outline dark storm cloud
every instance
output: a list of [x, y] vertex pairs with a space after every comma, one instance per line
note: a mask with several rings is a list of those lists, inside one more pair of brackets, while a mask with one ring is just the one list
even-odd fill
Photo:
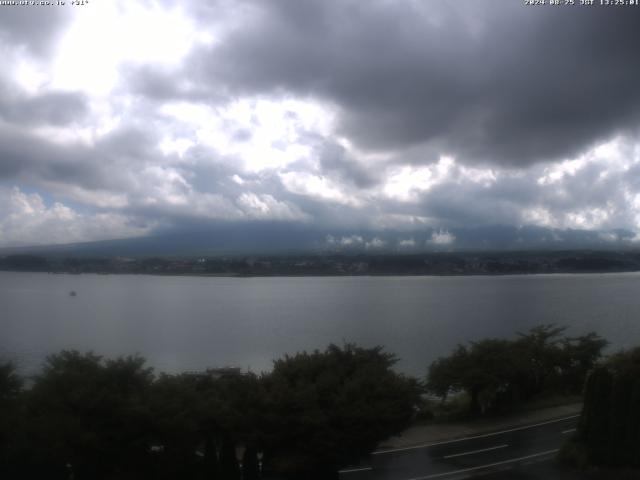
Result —
[[18, 47], [26, 47], [30, 53], [40, 56], [44, 56], [50, 53], [55, 45], [59, 35], [63, 32], [65, 26], [70, 23], [72, 16], [72, 8], [49, 7], [27, 6], [3, 6], [0, 15], [0, 40], [3, 44]]
[[9, 122], [24, 126], [50, 125], [63, 126], [82, 119], [87, 113], [87, 99], [81, 94], [62, 92], [52, 92], [32, 97], [28, 97], [18, 94], [0, 93], [0, 118]]
[[113, 191], [122, 192], [135, 188], [136, 182], [130, 172], [140, 170], [140, 166], [148, 160], [152, 151], [149, 135], [136, 130], [124, 129], [114, 131], [92, 146], [77, 143], [61, 144], [24, 132], [20, 127], [0, 129], [0, 178], [7, 180], [16, 180], [27, 181], [37, 184], [51, 182], [93, 190], [109, 189]]
[[18, 130], [5, 130], [0, 133], [0, 175], [6, 179], [30, 180], [35, 182], [48, 181], [61, 182], [95, 188], [102, 182], [99, 164], [83, 161], [88, 151], [84, 149], [69, 148], [51, 143], [40, 139], [32, 135], [22, 133]]
[[26, 134], [15, 128], [11, 129], [5, 128], [0, 131], [0, 177], [4, 179], [10, 179], [32, 171], [42, 160], [47, 151], [55, 157], [57, 152], [48, 149], [43, 142], [36, 140], [33, 136]]
[[130, 94], [141, 95], [158, 102], [179, 100], [198, 101], [205, 101], [211, 104], [225, 101], [229, 97], [214, 91], [208, 83], [196, 85], [191, 82], [187, 85], [175, 80], [180, 79], [189, 79], [190, 73], [179, 68], [177, 72], [145, 65], [141, 66], [126, 65], [121, 68], [122, 83], [126, 85], [126, 89]]
[[[179, 10], [199, 28], [188, 32], [192, 48], [181, 61], [142, 58], [114, 50], [114, 89], [99, 96], [88, 83], [85, 94], [55, 89], [56, 59], [66, 58], [63, 48], [53, 57], [59, 35], [65, 33], [68, 9], [3, 8], [0, 35], [11, 60], [0, 78], [0, 197], [16, 202], [0, 222], [7, 232], [33, 214], [19, 202], [30, 203], [45, 222], [23, 238], [40, 239], [50, 218], [70, 217], [54, 201], [95, 219], [86, 238], [109, 237], [92, 228], [116, 226], [125, 236], [153, 230], [192, 231], [227, 222], [283, 222], [302, 229], [334, 231], [337, 240], [364, 232], [362, 246], [379, 235], [390, 246], [414, 239], [420, 246], [432, 241], [432, 232], [498, 224], [518, 226], [528, 224], [558, 228], [638, 228], [639, 189], [640, 64], [636, 52], [640, 37], [640, 8], [525, 7], [521, 1], [259, 0], [218, 0], [214, 1], [142, 0], [155, 11], [159, 4]], [[24, 91], [20, 78], [42, 83], [38, 93]], [[69, 72], [86, 67], [70, 54]], [[384, 229], [395, 229], [414, 233], [384, 237]], [[603, 149], [590, 149], [602, 139], [610, 142]], [[38, 193], [51, 205], [39, 208]]]
[[637, 48], [640, 37], [640, 10], [632, 8], [570, 7], [527, 8], [520, 2], [383, 2], [281, 0], [270, 2], [241, 2], [249, 13], [244, 24], [218, 45], [194, 53], [190, 67], [195, 77], [215, 91], [233, 95], [290, 93], [315, 96], [333, 103], [339, 109], [340, 131], [366, 150], [397, 150], [418, 146], [424, 149], [414, 156], [414, 161], [432, 161], [439, 152], [451, 153], [466, 161], [491, 161], [517, 166], [571, 155], [639, 121], [640, 93], [636, 82], [640, 75]]
[[335, 173], [340, 180], [352, 183], [359, 188], [365, 188], [373, 186], [380, 181], [381, 178], [350, 157], [348, 153], [344, 147], [334, 142], [325, 139], [316, 149], [318, 154], [321, 170], [327, 173]]

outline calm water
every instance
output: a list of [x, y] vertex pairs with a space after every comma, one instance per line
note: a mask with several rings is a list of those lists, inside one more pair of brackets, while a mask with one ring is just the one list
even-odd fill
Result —
[[[286, 353], [325, 347], [330, 343], [355, 342], [366, 347], [381, 344], [401, 358], [397, 369], [415, 375], [423, 375], [429, 362], [446, 353], [459, 342], [491, 336], [509, 336], [539, 323], [557, 323], [569, 326], [571, 335], [596, 330], [618, 348], [640, 344], [640, 274], [503, 276], [499, 277], [398, 277], [216, 278], [108, 275], [61, 275], [0, 272], [0, 357], [13, 359], [25, 373], [36, 371], [46, 355], [68, 347], [108, 355], [140, 353], [157, 369], [165, 371], [195, 370], [211, 366], [237, 365], [257, 372], [270, 369], [272, 360]], [[77, 291], [76, 298], [69, 295], [71, 290]]]

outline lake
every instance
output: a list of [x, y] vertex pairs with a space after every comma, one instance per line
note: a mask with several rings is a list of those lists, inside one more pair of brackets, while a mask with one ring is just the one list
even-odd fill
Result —
[[201, 370], [207, 367], [237, 366], [257, 372], [269, 370], [273, 360], [287, 353], [324, 347], [331, 343], [355, 342], [363, 346], [383, 345], [400, 358], [397, 370], [423, 377], [430, 361], [449, 352], [457, 343], [492, 336], [507, 337], [541, 323], [555, 323], [569, 326], [568, 334], [580, 334], [594, 330], [609, 340], [614, 349], [640, 345], [640, 273], [617, 274], [417, 277], [300, 277], [246, 278], [24, 273], [0, 272], [0, 358], [14, 360], [22, 373], [36, 372], [46, 356], [64, 349], [90, 350], [108, 356], [140, 353], [159, 371]]

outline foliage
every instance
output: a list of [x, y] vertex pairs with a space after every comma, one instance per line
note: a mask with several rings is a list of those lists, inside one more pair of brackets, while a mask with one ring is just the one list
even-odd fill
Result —
[[561, 447], [558, 453], [558, 459], [561, 463], [583, 470], [587, 468], [588, 462], [586, 451], [583, 444], [570, 437]]
[[266, 470], [309, 478], [316, 474], [325, 477], [332, 475], [341, 464], [371, 450], [378, 442], [407, 425], [419, 400], [418, 383], [392, 371], [395, 359], [380, 348], [364, 349], [349, 344], [341, 348], [332, 345], [323, 352], [303, 353], [276, 361], [272, 373], [259, 376], [248, 374], [219, 375], [215, 370], [197, 374], [155, 375], [141, 357], [128, 357], [111, 360], [89, 353], [66, 351], [48, 357], [41, 372], [27, 390], [11, 365], [0, 365], [0, 456], [1, 478], [96, 479], [231, 479], [240, 477], [236, 446], [244, 444], [243, 479], [258, 478], [258, 451], [265, 451]]
[[558, 377], [568, 392], [582, 392], [587, 376], [600, 359], [603, 349], [607, 346], [608, 342], [594, 332], [590, 332], [585, 335], [573, 338], [564, 338], [561, 343], [562, 347], [562, 362], [560, 367], [562, 370], [562, 375]]
[[465, 345], [460, 345], [447, 357], [440, 358], [431, 364], [428, 371], [427, 390], [445, 400], [450, 393], [465, 392], [470, 397], [469, 414], [476, 415], [489, 411], [508, 409], [543, 392], [558, 391], [565, 393], [575, 393], [580, 392], [588, 371], [596, 364], [607, 342], [593, 332], [574, 338], [560, 336], [566, 328], [553, 325], [540, 325], [514, 340], [496, 339], [487, 339]]
[[640, 375], [640, 347], [632, 350], [613, 355], [605, 365], [594, 370], [589, 376], [586, 384], [584, 405], [579, 424], [577, 440], [585, 446], [589, 463], [597, 465], [640, 467]]
[[324, 478], [338, 466], [353, 460], [375, 448], [378, 442], [408, 425], [419, 399], [420, 390], [416, 381], [395, 373], [391, 368], [396, 360], [394, 356], [383, 352], [381, 347], [365, 349], [348, 344], [341, 348], [331, 344], [324, 352], [302, 353], [276, 361], [267, 383], [269, 394], [271, 431], [278, 433], [269, 440], [282, 469], [293, 475], [303, 471]]
[[[239, 478], [236, 445], [244, 445], [243, 474], [247, 480], [258, 477], [257, 451], [264, 451], [265, 470], [296, 478], [332, 478], [338, 468], [373, 450], [379, 442], [405, 428], [421, 408], [426, 411], [419, 383], [392, 370], [397, 358], [378, 347], [368, 349], [348, 344], [309, 353], [303, 352], [276, 360], [271, 373], [222, 375], [213, 370], [197, 374], [155, 375], [140, 356], [106, 359], [91, 353], [65, 351], [49, 357], [28, 389], [11, 364], [0, 364], [0, 473], [3, 478], [99, 479]], [[429, 369], [428, 390], [444, 398], [451, 392], [461, 393], [474, 413], [508, 407], [545, 389], [578, 390], [587, 371], [595, 365], [606, 342], [593, 333], [578, 338], [560, 337], [565, 330], [548, 324], [533, 329], [513, 340], [489, 339], [458, 346], [449, 357], [438, 359]], [[587, 391], [595, 400], [586, 403], [582, 429], [592, 454], [611, 459], [612, 449], [599, 440], [612, 431], [637, 459], [639, 439], [629, 433], [628, 425], [640, 424], [640, 417], [632, 406], [640, 403], [640, 388], [616, 381], [640, 376], [640, 351], [613, 356], [606, 367], [589, 377]], [[599, 424], [595, 419], [611, 404], [619, 405], [619, 415]]]
[[19, 459], [22, 449], [26, 444], [26, 439], [22, 432], [21, 424], [22, 410], [21, 405], [23, 380], [16, 374], [15, 367], [12, 363], [2, 363], [0, 366], [0, 477], [8, 476]]
[[135, 471], [143, 467], [142, 463], [146, 456], [151, 419], [146, 408], [146, 394], [153, 377], [150, 369], [144, 367], [144, 360], [139, 357], [130, 357], [104, 362], [102, 358], [91, 353], [83, 354], [73, 351], [64, 351], [47, 359], [42, 374], [37, 377], [33, 386], [27, 397], [27, 407], [31, 441], [35, 447], [30, 465], [37, 473], [58, 472], [53, 478], [66, 476], [66, 470], [72, 470], [77, 478], [105, 478], [108, 474], [123, 469]]
[[12, 363], [0, 363], [0, 407], [3, 411], [5, 409], [1, 407], [5, 407], [16, 400], [20, 393], [23, 383], [21, 378], [16, 374], [15, 367]]
[[249, 446], [244, 453], [242, 464], [243, 475], [242, 476], [243, 480], [257, 480], [260, 478], [259, 465], [257, 455], [258, 455], [258, 451], [255, 446]]
[[489, 339], [478, 342], [472, 342], [469, 348], [460, 344], [450, 357], [440, 359], [433, 363], [429, 369], [429, 379], [427, 386], [432, 393], [445, 397], [451, 392], [466, 391], [470, 399], [469, 407], [472, 414], [482, 413], [489, 401], [506, 392], [514, 376], [514, 368], [510, 361], [513, 356], [513, 345], [505, 340]]
[[229, 438], [222, 443], [220, 454], [220, 469], [221, 477], [225, 480], [240, 480], [240, 467], [236, 457], [236, 452], [233, 444]]

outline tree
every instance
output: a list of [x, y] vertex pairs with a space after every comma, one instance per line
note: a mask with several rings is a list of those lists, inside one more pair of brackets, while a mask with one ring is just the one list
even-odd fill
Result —
[[4, 363], [0, 363], [0, 407], [4, 407], [9, 404], [14, 403], [22, 391], [23, 381], [16, 372], [14, 363], [9, 362]]
[[562, 376], [561, 380], [566, 390], [572, 393], [581, 393], [588, 374], [596, 365], [602, 354], [603, 349], [607, 346], [608, 342], [594, 332], [590, 332], [584, 335], [572, 338], [566, 338], [562, 339], [562, 358], [561, 362]]
[[584, 405], [579, 424], [576, 441], [585, 448], [589, 462], [598, 465], [640, 467], [640, 347], [635, 349], [613, 355], [606, 364], [596, 369], [589, 375], [585, 389]]
[[598, 463], [606, 462], [608, 451], [609, 413], [611, 406], [611, 396], [613, 379], [610, 371], [605, 368], [601, 368], [594, 370], [589, 376], [585, 388], [585, 397], [583, 411], [579, 425], [579, 435], [585, 439], [587, 444], [587, 453], [589, 457]]
[[243, 465], [243, 474], [242, 476], [243, 480], [259, 480], [259, 467], [257, 455], [257, 449], [252, 445], [248, 445], [244, 453], [242, 465]]
[[220, 455], [220, 475], [222, 480], [240, 480], [240, 467], [237, 458], [234, 444], [230, 438], [226, 438], [222, 443]]
[[213, 439], [209, 436], [205, 437], [204, 452], [204, 457], [202, 473], [202, 478], [209, 480], [213, 480], [218, 478], [219, 469], [219, 465], [217, 453], [215, 445]]
[[24, 460], [21, 456], [27, 440], [24, 435], [23, 414], [21, 402], [23, 394], [23, 380], [17, 373], [14, 365], [9, 362], [0, 364], [0, 476], [9, 478], [15, 475], [17, 469]]
[[442, 357], [436, 360], [429, 366], [426, 385], [428, 390], [433, 394], [439, 396], [444, 403], [450, 393], [458, 392], [464, 389], [463, 385], [467, 367], [470, 364], [468, 348], [463, 345], [458, 345], [449, 357]]
[[67, 476], [68, 463], [77, 479], [90, 478], [100, 479], [118, 471], [134, 471], [143, 470], [149, 444], [150, 419], [146, 410], [145, 396], [153, 377], [150, 369], [144, 366], [144, 358], [130, 357], [104, 362], [101, 357], [91, 353], [81, 354], [75, 351], [64, 351], [59, 354], [48, 357], [41, 374], [37, 376], [27, 399], [28, 414], [33, 446], [33, 456], [31, 466], [37, 473], [58, 472], [53, 474], [47, 473], [47, 478], [63, 478]]
[[563, 362], [563, 354], [560, 346], [562, 342], [560, 335], [565, 331], [567, 327], [559, 327], [553, 324], [535, 326], [526, 333], [518, 333], [520, 338], [514, 342], [517, 349], [517, 359], [522, 369], [519, 376], [520, 386], [526, 398], [530, 397], [544, 390], [554, 383], [560, 373], [559, 369]]
[[487, 411], [509, 408], [538, 394], [548, 391], [580, 392], [589, 369], [594, 367], [607, 342], [593, 332], [577, 338], [560, 337], [566, 328], [553, 325], [542, 325], [533, 328], [515, 340], [487, 339], [458, 346], [449, 356], [439, 358], [430, 365], [427, 378], [427, 390], [445, 400], [450, 393], [466, 392], [470, 398], [469, 413], [476, 416]]
[[472, 342], [469, 347], [459, 345], [451, 356], [438, 359], [429, 368], [427, 387], [431, 392], [444, 398], [450, 393], [464, 391], [469, 395], [470, 401], [469, 410], [470, 414], [475, 415], [482, 413], [496, 404], [497, 400], [509, 397], [516, 373], [514, 366], [514, 346], [506, 340], [494, 339], [487, 339], [477, 342]]
[[330, 478], [340, 466], [355, 460], [374, 449], [379, 442], [407, 426], [413, 415], [420, 396], [418, 383], [391, 370], [396, 361], [393, 355], [383, 352], [381, 347], [367, 349], [347, 344], [342, 348], [332, 344], [324, 351], [304, 352], [278, 360], [274, 364], [273, 372], [265, 380], [269, 403], [267, 409], [269, 434], [265, 441], [274, 466], [282, 472], [291, 475], [303, 475], [307, 478]]
[[[151, 443], [161, 448], [161, 453], [157, 454], [156, 462], [159, 466], [158, 478], [192, 478], [198, 469], [205, 470], [211, 468], [213, 460], [211, 456], [213, 444], [213, 438], [202, 434], [201, 429], [203, 424], [205, 405], [202, 396], [197, 389], [197, 378], [189, 374], [173, 375], [161, 374], [150, 387], [150, 393], [148, 399], [148, 406], [152, 420], [150, 427]], [[197, 466], [196, 452], [202, 445], [204, 457], [203, 465]]]

